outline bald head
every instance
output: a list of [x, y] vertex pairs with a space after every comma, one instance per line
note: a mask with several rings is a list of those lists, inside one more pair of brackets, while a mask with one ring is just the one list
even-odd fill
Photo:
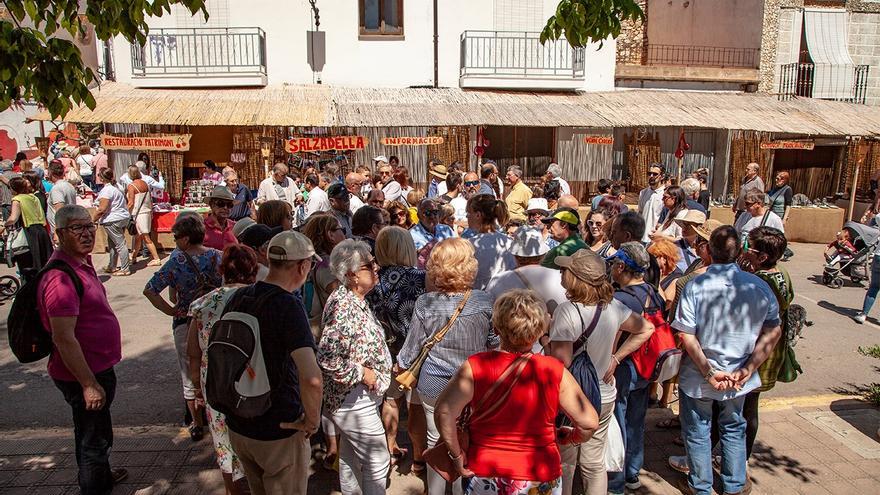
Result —
[[573, 208], [577, 209], [579, 206], [579, 202], [573, 195], [567, 194], [559, 197], [557, 201], [557, 207], [566, 207]]
[[345, 176], [345, 185], [349, 192], [356, 194], [360, 193], [361, 184], [364, 182], [365, 178], [360, 174], [352, 172]]

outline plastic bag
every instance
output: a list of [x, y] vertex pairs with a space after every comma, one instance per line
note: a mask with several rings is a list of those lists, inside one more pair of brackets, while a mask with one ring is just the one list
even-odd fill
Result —
[[608, 427], [605, 446], [605, 464], [607, 472], [620, 472], [624, 470], [625, 454], [625, 448], [620, 427], [614, 415], [612, 415], [611, 420]]

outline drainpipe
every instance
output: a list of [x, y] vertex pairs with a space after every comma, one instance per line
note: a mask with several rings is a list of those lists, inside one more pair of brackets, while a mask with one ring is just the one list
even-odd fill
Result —
[[433, 0], [433, 54], [434, 58], [433, 79], [433, 87], [438, 88], [438, 43], [439, 45], [438, 36], [438, 0]]

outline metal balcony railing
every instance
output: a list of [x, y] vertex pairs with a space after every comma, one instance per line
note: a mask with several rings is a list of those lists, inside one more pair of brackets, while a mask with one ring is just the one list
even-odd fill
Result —
[[677, 45], [633, 43], [626, 44], [618, 40], [617, 51], [617, 63], [632, 65], [661, 65], [699, 67], [732, 68], [743, 68], [758, 69], [760, 64], [760, 49], [754, 48], [745, 48]]
[[145, 46], [131, 45], [132, 71], [134, 76], [146, 77], [160, 75], [266, 75], [266, 49], [265, 32], [259, 27], [244, 27], [240, 28], [198, 28], [154, 29], [149, 32]]
[[842, 101], [861, 104], [865, 104], [869, 65], [841, 65], [802, 63], [792, 63], [780, 66], [779, 91], [780, 99], [788, 99], [795, 96]]
[[460, 45], [460, 76], [484, 76], [518, 77], [528, 79], [553, 79], [584, 80], [584, 48], [573, 48], [565, 39], [540, 44], [540, 32], [466, 31], [461, 34]]

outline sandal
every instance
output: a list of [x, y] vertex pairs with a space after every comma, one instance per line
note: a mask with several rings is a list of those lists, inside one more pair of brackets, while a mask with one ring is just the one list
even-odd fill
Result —
[[680, 429], [681, 427], [680, 419], [677, 417], [672, 417], [661, 420], [657, 423], [655, 427], [662, 429]]
[[161, 266], [163, 263], [161, 259], [153, 259], [147, 263], [147, 266]]
[[420, 475], [426, 471], [426, 461], [419, 461], [413, 460], [411, 468], [411, 473], [416, 475]]
[[393, 466], [398, 465], [403, 458], [404, 458], [408, 451], [406, 448], [395, 447], [391, 453], [391, 465]]
[[105, 267], [100, 270], [100, 271], [105, 274], [114, 274], [118, 269], [115, 268]]
[[112, 273], [113, 276], [117, 276], [122, 277], [129, 276], [133, 273], [129, 270], [123, 271], [120, 270]]

